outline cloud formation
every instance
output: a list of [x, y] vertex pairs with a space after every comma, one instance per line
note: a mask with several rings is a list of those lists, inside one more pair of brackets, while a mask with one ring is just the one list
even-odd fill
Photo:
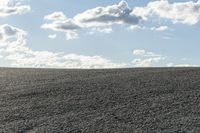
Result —
[[[155, 16], [162, 18], [171, 20], [174, 23], [181, 23], [190, 25], [194, 25], [200, 21], [200, 0], [196, 2], [187, 2], [171, 3], [166, 0], [155, 1], [149, 2], [147, 6], [143, 7], [136, 7], [132, 9], [128, 6], [127, 2], [123, 1], [115, 5], [108, 6], [104, 7], [98, 7], [91, 9], [85, 11], [76, 15], [72, 18], [67, 18], [63, 12], [55, 12], [44, 17], [45, 22], [41, 27], [45, 29], [49, 29], [58, 32], [62, 32], [66, 34], [66, 39], [69, 40], [78, 38], [78, 32], [81, 30], [88, 30], [90, 34], [96, 31], [104, 33], [111, 33], [113, 25], [124, 25], [129, 27], [132, 29], [147, 29], [143, 26], [140, 26], [141, 22], [147, 21], [150, 17]], [[100, 56], [91, 56], [81, 55], [70, 53], [43, 51], [32, 50], [27, 44], [27, 33], [23, 30], [12, 26], [7, 24], [3, 24], [5, 25], [0, 25], [0, 58], [10, 62], [12, 66], [19, 67], [38, 67], [61, 68], [113, 68], [126, 67], [130, 64], [119, 63], [115, 63], [108, 59], [104, 58]], [[132, 62], [133, 67], [147, 67], [154, 66], [161, 61], [165, 59], [162, 55], [151, 52], [145, 50], [137, 49], [133, 51], [133, 54], [136, 58]], [[0, 4], [0, 17], [4, 17], [19, 14], [23, 14], [30, 11], [31, 7], [27, 5], [11, 4], [9, 0], [2, 0]], [[155, 31], [164, 31], [170, 28], [167, 26], [156, 26], [149, 29]], [[57, 34], [52, 34], [48, 36], [51, 40], [57, 38]], [[192, 66], [187, 64], [179, 65], [170, 64], [173, 66]]]
[[97, 7], [93, 9], [88, 10], [75, 16], [74, 19], [75, 21], [84, 27], [96, 27], [103, 26], [103, 27], [107, 26], [111, 26], [114, 24], [121, 24], [136, 25], [140, 23], [141, 20], [142, 22], [142, 17], [135, 15], [132, 14], [132, 9], [130, 8], [129, 7], [127, 2], [126, 1], [122, 1], [118, 4], [105, 7]]
[[197, 24], [200, 20], [200, 0], [199, 0], [196, 2], [191, 1], [187, 2], [181, 2], [171, 3], [167, 0], [157, 0], [159, 1], [155, 1], [149, 2], [147, 6], [143, 7], [138, 7], [134, 8], [133, 13], [144, 17], [145, 19], [154, 15], [159, 17], [160, 18], [168, 19], [172, 21], [174, 23], [181, 23], [191, 25]]
[[55, 39], [57, 36], [57, 34], [50, 34], [48, 37], [48, 38], [53, 39]]
[[154, 65], [155, 63], [159, 63], [160, 61], [165, 59], [165, 57], [161, 56], [163, 55], [152, 53], [154, 52], [148, 52], [145, 50], [140, 49], [137, 49], [133, 50], [133, 55], [136, 57], [140, 57], [135, 59], [132, 61], [133, 66], [136, 67], [149, 67]]
[[150, 57], [160, 57], [163, 55], [152, 53], [154, 52], [149, 52], [145, 50], [141, 49], [137, 49], [133, 50], [133, 55], [137, 56]]
[[102, 57], [100, 56], [89, 56], [73, 54], [68, 54], [61, 52], [56, 52], [58, 53], [46, 51], [35, 51], [31, 49], [27, 46], [27, 40], [26, 42], [27, 33], [24, 31], [20, 29], [7, 24], [3, 25], [0, 25], [0, 36], [1, 34], [0, 43], [0, 47], [1, 51], [0, 56], [4, 57], [5, 60], [10, 61], [11, 61], [11, 65], [17, 67], [38, 67], [59, 68], [114, 68], [123, 67], [126, 65], [124, 64], [118, 63], [114, 63], [110, 60]]
[[154, 58], [140, 59], [134, 59], [132, 62], [133, 66], [136, 67], [150, 67], [154, 64], [152, 63], [157, 63], [161, 60], [163, 59], [160, 57], [152, 57]]
[[[106, 33], [110, 33], [112, 30], [112, 26], [116, 24], [117, 25], [130, 25], [128, 26], [134, 25], [138, 25], [143, 19], [142, 17], [134, 14], [132, 14], [132, 10], [124, 0], [119, 3], [120, 4], [103, 7], [97, 7], [93, 9], [90, 9], [86, 11], [76, 15], [75, 17], [71, 18], [67, 18], [64, 14], [63, 12], [55, 12], [51, 14], [44, 17], [44, 19], [51, 22], [43, 24], [41, 27], [45, 29], [48, 29], [56, 31], [65, 32], [67, 36], [67, 39], [73, 39], [78, 37], [77, 31], [81, 29], [84, 29], [93, 31], [97, 31]], [[71, 37], [71, 36], [73, 32], [73, 37]]]
[[[187, 2], [179, 2], [171, 3], [167, 0], [161, 0], [153, 1], [149, 2], [146, 6], [142, 7], [138, 7], [130, 8], [125, 0], [123, 0], [117, 4], [103, 7], [98, 7], [91, 9], [85, 11], [76, 15], [72, 18], [67, 18], [63, 12], [55, 12], [44, 17], [47, 22], [40, 27], [47, 29], [53, 30], [58, 32], [62, 32], [66, 33], [66, 39], [74, 39], [78, 38], [78, 31], [82, 29], [89, 30], [89, 33], [94, 33], [96, 31], [107, 33], [111, 33], [113, 25], [126, 25], [130, 27], [130, 29], [147, 29], [143, 26], [140, 26], [141, 22], [148, 21], [152, 16], [156, 16], [159, 18], [171, 20], [174, 23], [181, 23], [191, 25], [197, 24], [200, 20], [200, 0], [196, 2], [191, 1]], [[155, 31], [165, 31], [170, 28], [167, 26], [163, 26], [157, 27], [155, 26], [149, 29]]]
[[179, 64], [169, 63], [168, 62], [167, 67], [200, 67], [200, 65], [194, 64]]
[[18, 5], [13, 5], [11, 1], [9, 0], [1, 0], [0, 3], [0, 17], [5, 17], [18, 14], [24, 14], [30, 11], [31, 11], [31, 7], [27, 5], [20, 5], [16, 4]]
[[[59, 52], [41, 51], [33, 50], [27, 46], [27, 42], [26, 37], [27, 37], [27, 33], [21, 29], [12, 26], [7, 24], [3, 24], [5, 25], [0, 25], [0, 58], [4, 60], [11, 62], [11, 66], [18, 67], [27, 67], [50, 68], [87, 68], [85, 69], [94, 68], [119, 68], [131, 66], [136, 67], [152, 67], [164, 60], [166, 58], [162, 55], [151, 52], [141, 49], [137, 49], [133, 50], [133, 54], [135, 59], [131, 62], [132, 64], [119, 63], [115, 63], [108, 59], [104, 58], [100, 56], [88, 56], [75, 54], [71, 53], [67, 54], [68, 53]], [[168, 62], [167, 66], [172, 67], [172, 66], [176, 67], [185, 66], [183, 67], [192, 66], [197, 66], [199, 65], [182, 64], [178, 64], [176, 65]]]
[[161, 26], [157, 27], [152, 27], [151, 30], [160, 32], [164, 31], [169, 30], [169, 27], [167, 26]]

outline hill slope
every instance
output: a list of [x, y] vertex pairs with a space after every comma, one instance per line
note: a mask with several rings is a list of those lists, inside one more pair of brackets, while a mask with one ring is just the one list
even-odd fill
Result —
[[31, 132], [37, 133], [46, 132], [109, 132], [113, 133], [120, 132], [182, 132], [200, 132], [200, 68], [164, 68], [132, 69], [93, 70], [64, 70], [42, 69], [22, 69], [0, 68], [0, 132], [18, 132], [22, 133]]

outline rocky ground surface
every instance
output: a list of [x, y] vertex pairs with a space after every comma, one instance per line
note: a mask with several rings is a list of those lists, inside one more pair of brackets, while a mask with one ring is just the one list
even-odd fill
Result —
[[200, 133], [200, 68], [169, 68], [125, 69], [91, 70], [67, 70], [45, 69], [22, 69], [0, 68], [0, 133], [54, 133], [58, 132], [71, 133], [121, 133], [150, 133], [159, 132], [163, 133], [178, 132], [182, 133], [187, 132], [196, 133]]

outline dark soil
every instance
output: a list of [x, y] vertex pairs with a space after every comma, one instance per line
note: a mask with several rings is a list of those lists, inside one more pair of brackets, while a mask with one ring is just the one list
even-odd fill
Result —
[[66, 70], [44, 69], [22, 69], [0, 68], [0, 133], [56, 133], [60, 132], [67, 133], [119, 133], [152, 133], [156, 132], [167, 133], [175, 132], [182, 133], [186, 132], [193, 133], [200, 133], [200, 68], [169, 68], [125, 69], [95, 70]]

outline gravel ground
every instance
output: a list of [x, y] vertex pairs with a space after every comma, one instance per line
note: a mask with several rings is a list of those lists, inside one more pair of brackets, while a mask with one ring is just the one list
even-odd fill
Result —
[[0, 133], [55, 133], [59, 132], [70, 133], [133, 133], [152, 133], [156, 132], [166, 133], [170, 133], [174, 132], [179, 133], [200, 133], [200, 68], [173, 68], [121, 69], [99, 70], [67, 70], [45, 69], [22, 69], [0, 68]]

